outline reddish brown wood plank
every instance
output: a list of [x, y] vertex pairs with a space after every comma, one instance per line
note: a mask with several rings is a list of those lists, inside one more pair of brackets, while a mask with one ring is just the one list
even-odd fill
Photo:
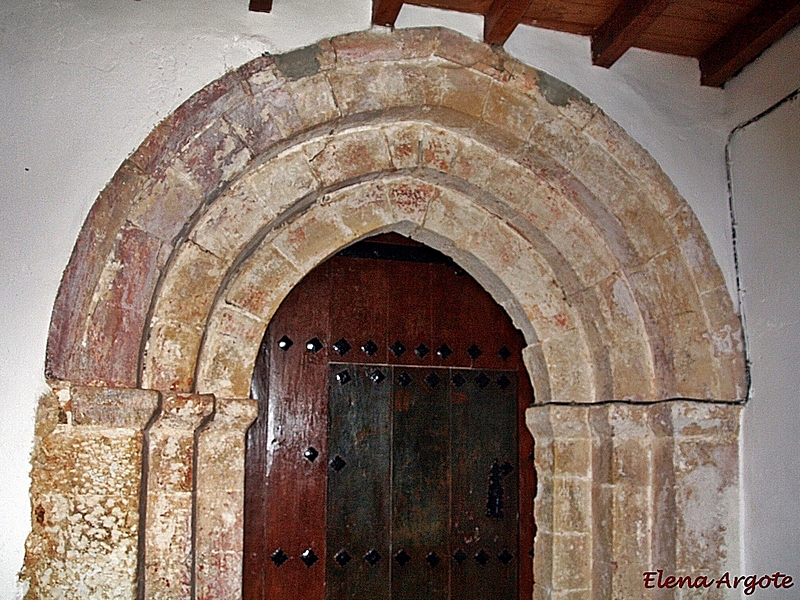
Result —
[[484, 39], [487, 43], [503, 45], [508, 38], [520, 22], [523, 16], [530, 7], [534, 0], [494, 0], [484, 19]]
[[720, 86], [794, 26], [800, 23], [800, 0], [764, 0], [707, 51], [700, 60], [701, 84], [709, 86]]
[[250, 0], [249, 5], [249, 11], [256, 12], [271, 12], [272, 8], [272, 0]]
[[638, 0], [633, 2], [622, 2], [612, 14], [598, 29], [592, 37], [592, 52], [593, 64], [605, 67], [609, 67], [631, 47], [642, 33], [646, 31], [649, 27], [667, 7], [671, 0]]
[[406, 3], [413, 5], [451, 10], [466, 13], [484, 15], [492, 4], [492, 0], [411, 0]]
[[403, 0], [373, 0], [372, 23], [377, 25], [393, 27], [403, 3]]

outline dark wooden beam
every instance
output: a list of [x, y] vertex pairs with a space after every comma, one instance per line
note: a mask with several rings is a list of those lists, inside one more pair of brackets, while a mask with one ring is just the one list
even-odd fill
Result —
[[494, 0], [484, 18], [484, 41], [491, 44], [504, 44], [521, 20], [523, 16], [533, 3], [533, 0]]
[[800, 22], [800, 0], [764, 0], [715, 43], [709, 49], [700, 59], [701, 83], [708, 86], [720, 86], [755, 58], [770, 45], [779, 39], [790, 29]]
[[255, 12], [263, 12], [267, 13], [272, 11], [272, 0], [250, 0], [249, 5], [249, 10]]
[[373, 0], [372, 23], [376, 25], [394, 27], [395, 22], [403, 4], [403, 0]]
[[629, 1], [623, 0], [608, 19], [597, 28], [591, 39], [593, 64], [608, 68], [627, 51], [661, 14], [670, 3], [670, 0], [637, 0]]

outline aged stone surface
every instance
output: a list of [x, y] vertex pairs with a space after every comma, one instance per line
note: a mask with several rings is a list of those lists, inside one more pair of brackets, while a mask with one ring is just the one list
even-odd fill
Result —
[[116, 237], [140, 188], [146, 180], [146, 175], [130, 162], [124, 162], [112, 180], [101, 193], [88, 215], [72, 253], [69, 264], [65, 271], [53, 311], [48, 342], [45, 370], [47, 376], [56, 379], [66, 379], [73, 376], [79, 368], [81, 342], [86, 326], [84, 319], [104, 265], [104, 260], [112, 251]]
[[[270, 317], [295, 283], [338, 249], [375, 232], [397, 230], [453, 256], [505, 307], [530, 344], [523, 353], [539, 404], [526, 414], [536, 442], [535, 598], [640, 597], [643, 568], [727, 570], [736, 566], [739, 407], [714, 403], [743, 399], [747, 388], [741, 325], [699, 222], [653, 159], [593, 104], [574, 90], [492, 48], [443, 29], [355, 33], [321, 42], [281, 57], [259, 57], [205, 87], [160, 124], [120, 169], [90, 212], [62, 281], [51, 324], [46, 367], [47, 376], [72, 381], [42, 403], [33, 472], [34, 525], [25, 565], [32, 597], [129, 597], [135, 593], [142, 443], [146, 443], [146, 507], [138, 591], [149, 598], [200, 597], [236, 597], [240, 586], [243, 436], [253, 408], [245, 399], [214, 402], [214, 398], [247, 398], [256, 351]], [[142, 432], [153, 412], [156, 393], [136, 386], [161, 390], [164, 407], [144, 438]]]
[[81, 359], [77, 382], [88, 384], [106, 384], [123, 387], [136, 387], [141, 335], [145, 326], [146, 311], [157, 282], [158, 268], [163, 260], [161, 254], [162, 246], [159, 241], [136, 227], [126, 226], [118, 234], [114, 253], [106, 264], [94, 293], [86, 322], [85, 337], [80, 342], [86, 349]]
[[143, 429], [157, 408], [158, 394], [152, 391], [72, 387], [67, 383], [58, 383], [53, 392], [42, 398], [38, 409], [36, 438], [32, 463], [32, 531], [28, 538], [23, 576], [30, 585], [26, 598], [92, 598], [105, 599], [134, 598], [136, 589]]
[[[534, 594], [537, 599], [582, 591], [586, 597], [643, 597], [641, 573], [659, 568], [676, 575], [734, 572], [738, 567], [738, 528], [735, 493], [738, 486], [738, 440], [741, 406], [684, 401], [675, 401], [645, 405], [615, 403], [589, 406], [543, 406], [527, 409], [527, 423], [536, 441], [535, 458], [539, 487], [535, 514], [539, 533], [535, 541], [535, 564], [537, 581], [542, 585]], [[692, 597], [678, 592], [653, 597]], [[711, 597], [734, 597], [715, 590]]]
[[146, 508], [143, 563], [140, 567], [140, 583], [145, 598], [162, 599], [191, 598], [191, 588], [193, 552], [192, 546], [195, 439], [195, 432], [213, 412], [214, 396], [165, 393], [162, 397], [161, 409], [157, 419], [147, 431], [148, 446]]
[[257, 402], [250, 400], [217, 399], [214, 419], [199, 434], [197, 440], [196, 507], [194, 571], [196, 591], [194, 596], [200, 600], [214, 600], [239, 597], [241, 592], [245, 441], [245, 432], [257, 415]]

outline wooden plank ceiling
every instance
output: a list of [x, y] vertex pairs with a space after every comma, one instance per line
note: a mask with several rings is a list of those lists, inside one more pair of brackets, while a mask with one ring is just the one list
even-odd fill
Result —
[[[484, 41], [502, 46], [519, 24], [590, 36], [593, 64], [608, 68], [632, 46], [670, 54], [693, 57], [699, 60], [702, 85], [721, 86], [769, 46], [800, 22], [800, 0], [577, 0], [377, 0], [373, 0], [373, 24], [393, 27], [403, 3], [484, 15]], [[250, 0], [250, 11], [270, 12], [272, 0]]]

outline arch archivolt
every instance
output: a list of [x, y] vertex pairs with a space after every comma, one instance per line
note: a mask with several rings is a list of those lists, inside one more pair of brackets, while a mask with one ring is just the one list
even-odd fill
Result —
[[[53, 314], [46, 369], [63, 413], [80, 412], [68, 424], [124, 428], [139, 449], [117, 459], [145, 466], [142, 495], [129, 498], [132, 512], [144, 514], [131, 543], [139, 566], [108, 567], [107, 576], [143, 588], [145, 595], [178, 589], [186, 597], [235, 597], [241, 575], [242, 432], [255, 414], [247, 398], [254, 360], [266, 326], [283, 298], [306, 273], [346, 245], [378, 232], [395, 230], [449, 254], [503, 305], [527, 338], [526, 361], [537, 399], [527, 416], [536, 440], [537, 495], [536, 594], [641, 595], [641, 571], [652, 568], [725, 567], [735, 560], [738, 409], [726, 404], [743, 398], [746, 386], [740, 324], [697, 218], [650, 156], [580, 93], [492, 48], [442, 29], [344, 35], [282, 56], [258, 58], [206, 87], [165, 120], [124, 164], [92, 208], [64, 277]], [[701, 523], [682, 519], [681, 508], [694, 509], [695, 467], [719, 474], [710, 517]], [[52, 563], [29, 553], [29, 576], [36, 589], [56, 585], [37, 578]], [[69, 591], [81, 570], [80, 558], [62, 561], [60, 589]], [[31, 548], [71, 529], [46, 530], [34, 526]], [[37, 451], [33, 473], [47, 470], [47, 454]], [[152, 420], [141, 417], [152, 402], [157, 390], [159, 408]], [[134, 418], [116, 418], [130, 406], [138, 407]], [[34, 498], [54, 493], [34, 484]], [[181, 459], [163, 459], [178, 444]]]
[[[175, 252], [175, 260], [162, 278], [168, 290], [172, 281], [193, 280], [187, 270], [197, 270], [199, 251], [215, 266], [206, 270], [215, 281], [205, 288], [191, 336], [184, 333], [187, 320], [184, 301], [172, 307], [158, 296], [151, 321], [160, 329], [150, 333], [142, 382], [147, 387], [201, 389], [229, 396], [245, 396], [250, 373], [242, 372], [216, 379], [207, 353], [200, 352], [200, 337], [216, 348], [221, 341], [206, 335], [205, 320], [216, 323], [215, 311], [227, 307], [248, 311], [250, 320], [266, 322], [292, 284], [291, 272], [300, 277], [336, 250], [377, 230], [399, 229], [417, 239], [429, 236], [432, 245], [451, 255], [480, 278], [482, 272], [492, 272], [499, 289], [490, 289], [515, 317], [531, 343], [540, 345], [549, 384], [536, 395], [542, 401], [580, 401], [688, 396], [677, 391], [664, 353], [654, 353], [651, 346], [662, 347], [676, 322], [652, 320], [651, 294], [635, 286], [645, 277], [629, 278], [643, 270], [661, 269], [661, 280], [668, 285], [691, 284], [691, 297], [675, 310], [703, 317], [703, 307], [673, 233], [660, 223], [652, 249], [642, 258], [620, 218], [556, 161], [533, 148], [512, 157], [473, 135], [425, 121], [379, 122], [340, 128], [305, 140], [263, 161], [243, 174], [202, 213]], [[181, 376], [172, 381], [149, 378], [151, 373], [164, 378], [171, 363], [164, 350], [176, 353]], [[255, 353], [261, 335], [227, 342]], [[645, 222], [652, 217], [637, 197], [630, 217]], [[251, 300], [263, 297], [271, 289], [271, 303]]]

